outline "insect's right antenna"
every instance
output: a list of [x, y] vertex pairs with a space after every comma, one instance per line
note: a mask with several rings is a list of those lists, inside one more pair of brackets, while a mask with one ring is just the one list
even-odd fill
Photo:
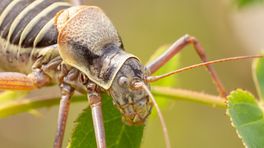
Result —
[[149, 76], [147, 79], [148, 82], [154, 82], [164, 78], [181, 72], [195, 68], [201, 67], [204, 66], [213, 64], [218, 63], [230, 61], [235, 61], [244, 59], [261, 58], [264, 56], [262, 55], [254, 55], [250, 56], [243, 56], [233, 57], [221, 59], [210, 61], [202, 63], [196, 64], [186, 67], [170, 72], [162, 75], [156, 76]]
[[134, 82], [134, 87], [137, 88], [143, 88], [147, 93], [151, 99], [157, 111], [162, 127], [163, 132], [166, 145], [166, 148], [171, 148], [171, 146], [169, 138], [168, 132], [164, 118], [158, 105], [154, 97], [148, 88], [145, 84], [144, 82], [136, 82], [135, 84]]

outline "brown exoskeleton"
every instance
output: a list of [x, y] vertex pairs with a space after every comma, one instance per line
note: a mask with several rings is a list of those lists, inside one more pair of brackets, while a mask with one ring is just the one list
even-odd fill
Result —
[[[61, 98], [58, 121], [58, 129], [54, 145], [55, 148], [61, 148], [69, 107], [70, 99], [75, 90], [87, 94], [92, 111], [95, 131], [98, 147], [102, 148], [106, 147], [101, 104], [100, 92], [104, 91], [111, 95], [115, 105], [122, 114], [124, 122], [130, 125], [140, 124], [144, 124], [151, 111], [153, 104], [157, 106], [153, 97], [149, 91], [149, 83], [178, 72], [191, 68], [205, 65], [209, 72], [221, 96], [225, 98], [226, 94], [224, 87], [210, 64], [230, 60], [257, 57], [262, 56], [249, 56], [226, 59], [208, 62], [204, 50], [195, 38], [187, 35], [178, 40], [163, 54], [151, 63], [145, 66], [141, 63], [137, 57], [124, 51], [122, 42], [115, 28], [109, 19], [100, 8], [93, 6], [71, 6], [66, 3], [48, 1], [48, 0], [27, 1], [19, 0], [5, 0], [0, 2], [0, 20], [0, 62], [6, 65], [2, 67], [7, 71], [16, 71], [14, 72], [4, 72], [0, 73], [0, 89], [26, 90], [30, 90], [43, 87], [52, 83], [58, 83], [61, 89]], [[188, 44], [193, 44], [196, 51], [204, 63], [182, 69], [160, 76], [149, 76], [161, 67]], [[167, 130], [160, 112], [157, 107], [160, 118], [163, 125], [167, 147], [170, 147], [169, 139], [167, 135]], [[10, 10], [14, 7], [23, 8], [22, 12], [18, 15]], [[44, 14], [49, 14], [50, 18], [46, 19], [43, 24], [35, 22], [43, 20]], [[42, 5], [48, 5], [41, 10], [32, 8]], [[28, 17], [28, 22], [21, 22], [23, 17]], [[25, 15], [32, 10], [35, 16]], [[18, 32], [15, 30], [23, 30]]]

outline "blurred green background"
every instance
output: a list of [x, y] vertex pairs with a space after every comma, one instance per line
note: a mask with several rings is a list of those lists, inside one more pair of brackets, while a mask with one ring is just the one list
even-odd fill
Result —
[[[208, 0], [146, 0], [142, 1], [114, 0], [109, 1], [95, 0], [89, 0], [87, 4], [100, 6], [112, 20], [119, 32], [123, 40], [126, 50], [136, 55], [145, 63], [152, 53], [159, 47], [165, 44], [170, 44], [186, 33], [197, 37], [205, 48], [209, 59], [215, 59], [240, 55], [248, 55], [258, 53], [262, 47], [260, 26], [263, 16], [259, 14], [264, 8], [259, 6], [239, 10], [230, 2], [226, 0], [220, 0], [216, 1]], [[190, 102], [180, 101], [174, 101], [169, 105], [162, 109], [168, 126], [170, 137], [173, 147], [200, 148], [221, 148], [225, 147], [229, 148], [239, 148], [243, 146], [223, 109], [214, 108]], [[41, 115], [37, 117], [31, 115], [27, 113], [17, 115], [0, 120], [0, 147], [23, 148], [45, 148], [52, 147], [53, 140], [55, 135], [57, 118], [58, 107], [52, 107], [52, 108], [40, 110]], [[251, 75], [251, 60], [245, 61], [231, 62], [214, 65], [225, 86], [230, 91], [238, 87], [249, 90], [255, 94], [255, 89]], [[187, 71], [178, 75], [178, 82], [177, 87], [187, 89], [218, 95], [207, 72], [202, 68]], [[151, 147], [160, 148], [165, 146], [160, 124], [158, 118], [152, 118], [147, 122], [142, 145], [143, 148]], [[200, 62], [199, 58], [190, 46], [181, 52], [180, 66], [185, 66]], [[89, 104], [86, 103], [76, 103], [71, 106], [70, 116], [68, 122], [65, 143], [66, 143], [72, 128], [73, 122], [82, 109]], [[44, 89], [44, 95], [58, 92], [56, 88]], [[39, 91], [32, 94], [39, 94]]]

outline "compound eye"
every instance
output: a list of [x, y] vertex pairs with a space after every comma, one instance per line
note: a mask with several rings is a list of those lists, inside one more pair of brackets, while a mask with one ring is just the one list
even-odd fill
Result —
[[128, 79], [128, 78], [124, 76], [120, 77], [118, 82], [120, 86], [128, 86], [128, 82], [129, 84]]

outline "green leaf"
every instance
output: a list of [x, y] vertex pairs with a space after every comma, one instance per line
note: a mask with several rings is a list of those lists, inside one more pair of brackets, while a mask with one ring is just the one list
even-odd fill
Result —
[[[167, 73], [174, 70], [178, 69], [180, 64], [179, 63], [180, 58], [180, 54], [178, 54], [175, 56], [163, 66], [156, 72], [155, 71], [154, 75], [159, 75]], [[174, 75], [153, 83], [151, 85], [155, 86], [159, 86], [174, 87], [176, 86], [178, 82], [177, 81], [177, 75]], [[155, 51], [150, 58], [147, 63], [149, 63], [165, 52], [168, 48], [170, 46], [162, 46]], [[162, 107], [166, 106], [168, 103], [168, 99], [164, 97], [158, 96], [160, 97], [156, 97], [156, 99], [159, 105]]]
[[[109, 96], [103, 95], [102, 98], [103, 102], [102, 107], [104, 119], [104, 123], [106, 135], [106, 139], [107, 147], [110, 148], [136, 148], [140, 147], [140, 145], [143, 133], [144, 126], [128, 126], [124, 124], [121, 120], [121, 115], [119, 111], [113, 106], [112, 100]], [[96, 146], [95, 136], [94, 131], [91, 112], [90, 108], [88, 108], [83, 111], [75, 122], [75, 127], [73, 131], [73, 133], [67, 147], [70, 148], [95, 148]]]
[[235, 0], [234, 2], [240, 7], [248, 6], [248, 5], [260, 3], [264, 1], [264, 0]]
[[230, 117], [233, 125], [236, 128], [237, 132], [246, 146], [250, 148], [262, 148], [264, 144], [264, 119], [263, 104], [261, 104], [257, 101], [253, 95], [246, 91], [244, 91], [239, 89], [235, 91], [234, 91], [228, 96], [227, 107], [227, 113]]
[[259, 96], [263, 101], [264, 99], [264, 58], [260, 58], [262, 59], [255, 59], [253, 63], [253, 76], [254, 80]]

